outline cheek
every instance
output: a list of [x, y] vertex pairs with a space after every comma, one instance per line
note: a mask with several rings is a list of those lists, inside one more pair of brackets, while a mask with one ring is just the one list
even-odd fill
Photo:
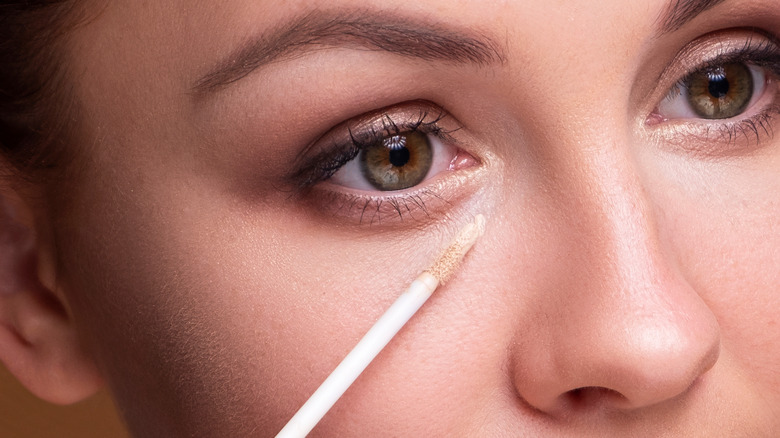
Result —
[[[333, 368], [438, 250], [441, 236], [429, 231], [416, 239], [402, 238], [390, 243], [385, 234], [363, 239], [326, 229], [285, 207], [245, 209], [204, 187], [194, 190], [177, 185], [177, 178], [149, 185], [165, 188], [163, 193], [136, 189], [117, 191], [96, 187], [82, 197], [95, 204], [77, 210], [62, 231], [73, 244], [63, 247], [63, 260], [90, 267], [89, 273], [64, 263], [75, 313], [133, 431], [141, 436], [162, 431], [183, 435], [234, 432], [237, 437], [244, 429], [277, 430]], [[393, 396], [401, 400], [430, 380], [427, 386], [441, 385], [439, 393], [454, 389], [441, 375], [432, 377], [450, 352], [459, 352], [451, 339], [437, 335], [392, 355], [373, 368], [378, 375], [395, 375], [387, 369], [399, 370], [422, 358], [428, 365], [417, 379], [409, 379], [382, 398], [366, 395], [365, 418], [398, 418], [405, 409], [399, 409], [390, 417]], [[398, 375], [378, 379], [371, 387], [390, 387]], [[375, 411], [386, 412], [388, 416], [376, 416]], [[93, 208], [113, 204], [113, 209]], [[342, 406], [361, 406], [347, 401]], [[431, 410], [442, 409], [430, 402]]]
[[[743, 217], [734, 221], [730, 220], [712, 221], [712, 225], [705, 228], [712, 232], [707, 235], [700, 232], [692, 233], [690, 240], [697, 242], [698, 247], [691, 258], [696, 257], [692, 270], [692, 280], [719, 320], [722, 330], [724, 348], [734, 353], [737, 361], [767, 389], [775, 388], [775, 393], [780, 396], [780, 377], [777, 372], [777, 364], [780, 360], [780, 333], [776, 309], [780, 309], [780, 295], [776, 286], [780, 283], [780, 261], [776, 255], [780, 242], [777, 231], [772, 233], [768, 228]], [[715, 240], [710, 237], [716, 233], [721, 237]], [[780, 210], [775, 210], [775, 217], [780, 214]]]
[[663, 215], [662, 228], [670, 232], [667, 238], [680, 258], [679, 265], [688, 280], [717, 317], [721, 330], [723, 350], [733, 355], [741, 368], [765, 391], [772, 391], [780, 398], [780, 376], [777, 372], [777, 364], [780, 360], [780, 324], [776, 310], [780, 308], [780, 260], [776, 249], [780, 247], [780, 203], [775, 195], [780, 188], [780, 181], [773, 177], [777, 171], [748, 172], [749, 166], [740, 166], [736, 172], [718, 182], [709, 185], [706, 190], [694, 189], [696, 183], [686, 182], [676, 188], [668, 188], [664, 195], [658, 195], [664, 204], [670, 206]]
[[[255, 234], [244, 234], [238, 223], [243, 216], [231, 216], [206, 192], [187, 191], [166, 180], [158, 186], [169, 188], [163, 193], [145, 191], [138, 184], [131, 190], [114, 190], [93, 184], [82, 197], [91, 203], [75, 211], [67, 238], [75, 244], [63, 247], [67, 283], [77, 321], [82, 325], [129, 422], [141, 436], [170, 427], [191, 427], [193, 431], [219, 430], [222, 423], [236, 414], [228, 411], [233, 401], [244, 400], [239, 406], [256, 406], [257, 411], [263, 408], [263, 382], [275, 378], [261, 364], [278, 353], [273, 347], [277, 340], [291, 335], [285, 328], [306, 323], [286, 324], [299, 318], [300, 308], [315, 307], [302, 295], [297, 309], [282, 310], [308, 287], [305, 274], [289, 268], [291, 261], [305, 249], [284, 239], [272, 222], [261, 221]], [[90, 266], [89, 273], [68, 265], [67, 260], [78, 260], [81, 266]], [[312, 260], [323, 256], [310, 246]], [[113, 204], [112, 209], [94, 207]], [[260, 403], [246, 403], [247, 398]]]

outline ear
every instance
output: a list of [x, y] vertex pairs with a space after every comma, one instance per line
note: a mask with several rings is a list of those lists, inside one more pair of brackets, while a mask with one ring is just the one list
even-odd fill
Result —
[[78, 338], [76, 327], [67, 309], [67, 302], [53, 290], [57, 283], [40, 277], [57, 271], [55, 266], [44, 266], [40, 263], [53, 264], [54, 256], [43, 256], [41, 243], [36, 232], [33, 211], [17, 192], [0, 183], [0, 360], [17, 379], [35, 395], [51, 403], [68, 404], [79, 401], [95, 393], [103, 384], [93, 360], [87, 355]]

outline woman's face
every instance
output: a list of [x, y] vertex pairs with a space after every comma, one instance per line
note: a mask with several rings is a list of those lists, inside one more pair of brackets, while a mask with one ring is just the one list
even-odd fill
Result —
[[313, 431], [324, 436], [766, 436], [780, 429], [780, 290], [780, 138], [780, 11], [775, 0], [673, 1], [419, 1], [235, 2], [110, 2], [68, 40], [68, 74], [80, 105], [77, 186], [55, 227], [62, 262], [61, 283], [86, 344], [92, 350], [132, 430], [140, 436], [268, 436], [278, 431], [371, 325], [463, 225], [480, 212], [487, 217], [487, 229], [454, 277], [422, 308]]

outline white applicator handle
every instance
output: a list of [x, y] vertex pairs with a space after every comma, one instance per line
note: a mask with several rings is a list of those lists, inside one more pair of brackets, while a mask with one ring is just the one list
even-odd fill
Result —
[[275, 437], [305, 437], [351, 385], [363, 371], [431, 295], [439, 282], [430, 274], [425, 273], [413, 282], [405, 293], [401, 295], [364, 336], [292, 418]]
[[484, 216], [478, 215], [475, 223], [466, 225], [459, 233], [452, 243], [428, 270], [422, 273], [379, 319], [276, 436], [278, 438], [301, 438], [307, 435], [379, 353], [427, 300], [439, 285], [451, 276], [465, 255], [484, 230]]

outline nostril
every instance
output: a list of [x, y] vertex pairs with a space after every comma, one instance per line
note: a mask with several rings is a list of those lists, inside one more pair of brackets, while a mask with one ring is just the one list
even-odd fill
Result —
[[615, 406], [619, 406], [627, 402], [627, 398], [619, 392], [608, 388], [602, 387], [593, 386], [589, 387], [582, 387], [571, 390], [563, 394], [570, 408], [576, 410], [591, 409], [595, 407], [607, 405]]

